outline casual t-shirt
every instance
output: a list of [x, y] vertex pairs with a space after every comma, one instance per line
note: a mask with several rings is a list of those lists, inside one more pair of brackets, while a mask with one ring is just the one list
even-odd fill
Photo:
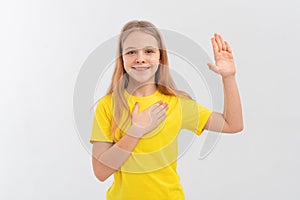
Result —
[[[201, 105], [194, 100], [186, 98], [162, 94], [158, 89], [150, 96], [141, 97], [130, 95], [125, 89], [124, 94], [127, 100], [131, 115], [135, 102], [139, 101], [139, 112], [141, 112], [160, 100], [168, 103], [167, 117], [163, 121], [157, 128], [146, 134], [141, 138], [129, 157], [119, 169], [114, 174], [114, 182], [108, 190], [106, 196], [108, 200], [149, 200], [181, 200], [185, 199], [183, 190], [176, 169], [177, 165], [176, 161], [178, 154], [178, 147], [177, 138], [181, 129], [186, 129], [191, 131], [198, 135], [202, 133], [205, 125], [212, 111]], [[111, 130], [111, 121], [113, 117], [112, 102], [112, 93], [101, 98], [98, 103], [96, 109], [90, 142], [96, 141], [113, 142]], [[116, 140], [121, 139], [122, 135], [116, 136]]]

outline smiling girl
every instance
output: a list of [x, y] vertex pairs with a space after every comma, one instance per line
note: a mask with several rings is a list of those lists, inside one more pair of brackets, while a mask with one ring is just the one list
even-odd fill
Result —
[[92, 133], [90, 141], [93, 145], [92, 160], [94, 174], [100, 181], [104, 181], [113, 174], [114, 182], [105, 195], [108, 200], [156, 200], [180, 200], [185, 199], [183, 190], [176, 169], [177, 165], [178, 147], [177, 138], [181, 129], [187, 129], [199, 135], [205, 130], [227, 133], [235, 133], [243, 130], [243, 125], [241, 104], [235, 76], [235, 66], [231, 50], [228, 42], [224, 41], [220, 35], [215, 34], [211, 40], [214, 52], [215, 65], [208, 63], [209, 68], [213, 71], [222, 76], [224, 88], [224, 113], [218, 113], [206, 108], [191, 98], [186, 92], [178, 90], [170, 75], [167, 54], [163, 40], [157, 28], [149, 22], [143, 21], [130, 21], [123, 27], [119, 39], [116, 63], [110, 86], [106, 95], [99, 100], [96, 108]]

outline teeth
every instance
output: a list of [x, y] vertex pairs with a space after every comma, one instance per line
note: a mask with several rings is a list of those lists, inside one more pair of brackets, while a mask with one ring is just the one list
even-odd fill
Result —
[[140, 68], [135, 68], [135, 69], [140, 71], [148, 69], [148, 67], [138, 67]]

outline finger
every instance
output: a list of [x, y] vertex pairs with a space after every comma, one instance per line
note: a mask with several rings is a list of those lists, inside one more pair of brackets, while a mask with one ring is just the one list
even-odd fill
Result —
[[228, 52], [231, 53], [232, 52], [229, 44], [226, 40], [225, 42], [226, 46]]
[[168, 110], [168, 106], [166, 102], [165, 105], [164, 105], [159, 109], [157, 109], [155, 113], [154, 111], [153, 114], [158, 115], [162, 114], [160, 113], [164, 113]]
[[163, 109], [166, 109], [168, 107], [168, 103], [166, 102], [162, 102], [164, 103], [159, 106]]
[[146, 110], [152, 111], [156, 109], [163, 103], [162, 100], [160, 100], [158, 101], [152, 105], [148, 108]]
[[166, 110], [167, 107], [168, 109], [168, 104], [166, 103], [161, 104], [163, 105], [157, 106], [159, 107], [154, 110], [152, 110], [152, 113], [156, 115], [160, 113], [161, 112], [165, 112]]
[[218, 53], [219, 51], [219, 49], [216, 41], [215, 38], [211, 38], [211, 40], [213, 48], [214, 54]]
[[165, 110], [166, 112], [169, 108], [169, 107], [167, 102], [164, 108]]
[[222, 50], [225, 51], [226, 51], [226, 45], [221, 35], [218, 35], [219, 38], [222, 44]]
[[158, 123], [158, 124], [162, 122], [166, 117], [167, 116], [166, 113], [162, 113], [162, 114], [158, 116], [156, 120]]
[[154, 119], [155, 119], [155, 122], [159, 123], [167, 117], [167, 113], [166, 112], [162, 112], [157, 115], [156, 116]]
[[219, 68], [216, 66], [210, 63], [207, 63], [207, 64], [209, 67], [209, 69], [217, 73], [219, 73]]
[[160, 100], [155, 103], [155, 104], [159, 106], [160, 105], [164, 103], [162, 102], [164, 101]]
[[160, 100], [155, 103], [159, 104], [162, 104], [163, 102], [164, 101]]
[[133, 109], [133, 113], [138, 113], [139, 108], [139, 104], [140, 103], [136, 102]]
[[219, 50], [218, 52], [220, 52], [222, 49], [222, 43], [218, 35], [219, 34], [214, 33], [216, 34], [214, 34], [216, 42], [218, 46]]
[[151, 113], [155, 113], [159, 111], [161, 108], [163, 104], [162, 102], [160, 103], [159, 103], [152, 105], [149, 109], [149, 110]]
[[228, 51], [228, 47], [226, 41], [224, 41], [225, 45], [225, 51], [229, 52]]

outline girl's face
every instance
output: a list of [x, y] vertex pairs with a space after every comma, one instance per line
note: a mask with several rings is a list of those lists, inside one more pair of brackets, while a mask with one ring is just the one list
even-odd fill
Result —
[[138, 82], [144, 84], [152, 82], [153, 83], [155, 79], [155, 74], [158, 68], [160, 56], [158, 45], [156, 39], [152, 35], [139, 31], [134, 31], [128, 35], [123, 44], [123, 51], [122, 56], [125, 70], [129, 75], [129, 83]]

